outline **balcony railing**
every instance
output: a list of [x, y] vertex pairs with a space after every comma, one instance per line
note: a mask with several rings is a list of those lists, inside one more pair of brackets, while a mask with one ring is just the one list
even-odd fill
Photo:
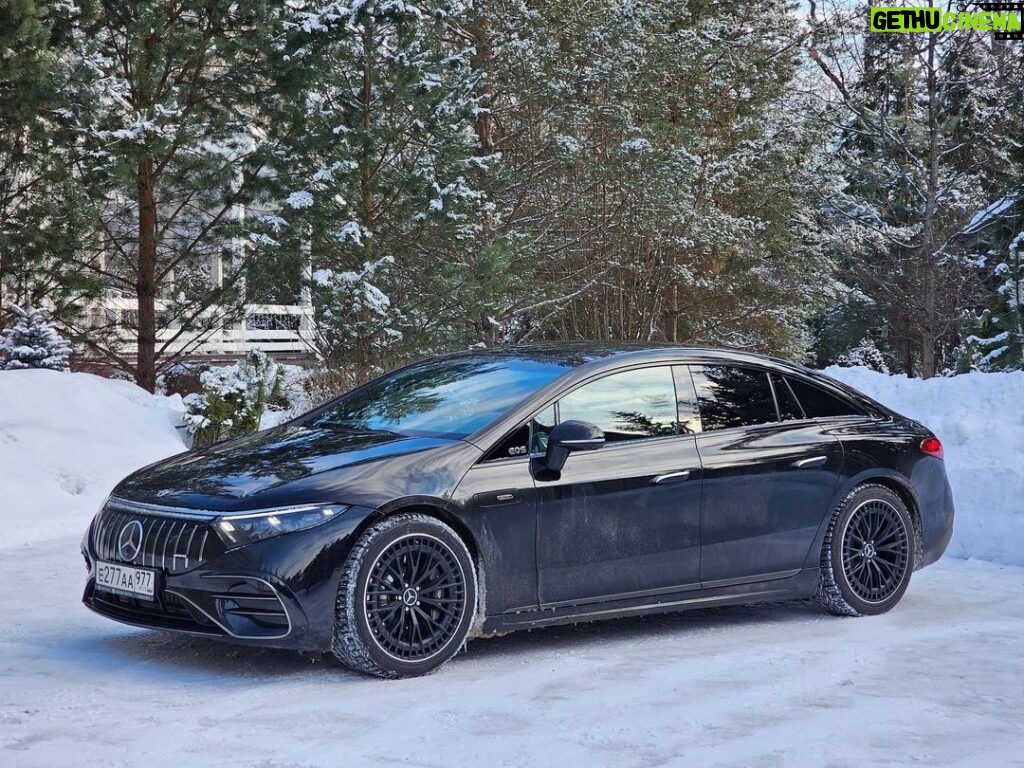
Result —
[[[241, 356], [256, 348], [268, 353], [291, 354], [315, 354], [314, 313], [313, 307], [308, 305], [272, 305], [253, 304], [245, 306], [242, 319], [224, 322], [222, 327], [204, 331], [182, 331], [180, 324], [172, 324], [157, 330], [157, 346], [166, 355], [220, 355]], [[107, 342], [121, 354], [135, 353], [136, 339], [133, 327], [137, 320], [137, 302], [132, 298], [105, 298], [91, 304], [87, 312], [88, 324], [94, 327], [107, 327], [112, 336]], [[155, 305], [158, 314], [168, 308], [168, 302], [158, 300]], [[206, 314], [207, 319], [215, 316], [215, 309]]]

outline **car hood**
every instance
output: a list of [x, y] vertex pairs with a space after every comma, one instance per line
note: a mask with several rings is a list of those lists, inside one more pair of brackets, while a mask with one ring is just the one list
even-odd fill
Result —
[[480, 453], [475, 447], [462, 441], [437, 437], [410, 437], [384, 432], [362, 432], [307, 427], [300, 424], [289, 424], [195, 451], [186, 452], [141, 469], [117, 485], [114, 496], [148, 503], [227, 512], [318, 502], [357, 504], [372, 506], [405, 495], [449, 496], [473, 458], [458, 460], [462, 453]]

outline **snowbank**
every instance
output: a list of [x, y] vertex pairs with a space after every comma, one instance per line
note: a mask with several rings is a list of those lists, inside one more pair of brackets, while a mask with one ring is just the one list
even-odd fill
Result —
[[823, 372], [860, 390], [896, 411], [921, 422], [933, 430], [943, 443], [947, 468], [956, 504], [956, 520], [948, 554], [963, 558], [976, 558], [1024, 566], [1024, 372], [1002, 373], [978, 373], [946, 378], [923, 380], [880, 374], [864, 368], [844, 368], [832, 367]]
[[0, 548], [84, 532], [87, 523], [116, 482], [136, 468], [186, 449], [175, 427], [181, 423], [181, 398], [152, 395], [133, 384], [90, 375], [41, 370], [0, 371]]

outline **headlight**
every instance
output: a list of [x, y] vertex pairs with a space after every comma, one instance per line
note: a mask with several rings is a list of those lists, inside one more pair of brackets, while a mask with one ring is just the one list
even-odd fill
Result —
[[302, 506], [282, 508], [242, 514], [221, 516], [215, 520], [214, 527], [227, 547], [232, 548], [248, 544], [282, 534], [310, 528], [326, 522], [344, 513], [349, 507], [341, 505], [307, 505]]

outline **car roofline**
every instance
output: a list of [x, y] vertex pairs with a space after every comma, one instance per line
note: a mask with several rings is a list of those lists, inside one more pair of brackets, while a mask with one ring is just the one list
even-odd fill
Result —
[[[681, 365], [711, 363], [724, 363], [741, 366], [747, 364], [784, 375], [794, 375], [892, 419], [900, 415], [857, 390], [820, 372], [799, 364], [762, 354], [742, 350], [710, 346], [663, 344], [644, 344], [632, 349], [619, 349], [572, 368], [548, 384], [510, 408], [505, 414], [465, 437], [464, 440], [485, 451], [513, 429], [518, 428], [527, 417], [558, 399], [573, 388], [601, 375], [616, 371], [660, 365]], [[524, 352], [530, 347], [521, 347]]]

